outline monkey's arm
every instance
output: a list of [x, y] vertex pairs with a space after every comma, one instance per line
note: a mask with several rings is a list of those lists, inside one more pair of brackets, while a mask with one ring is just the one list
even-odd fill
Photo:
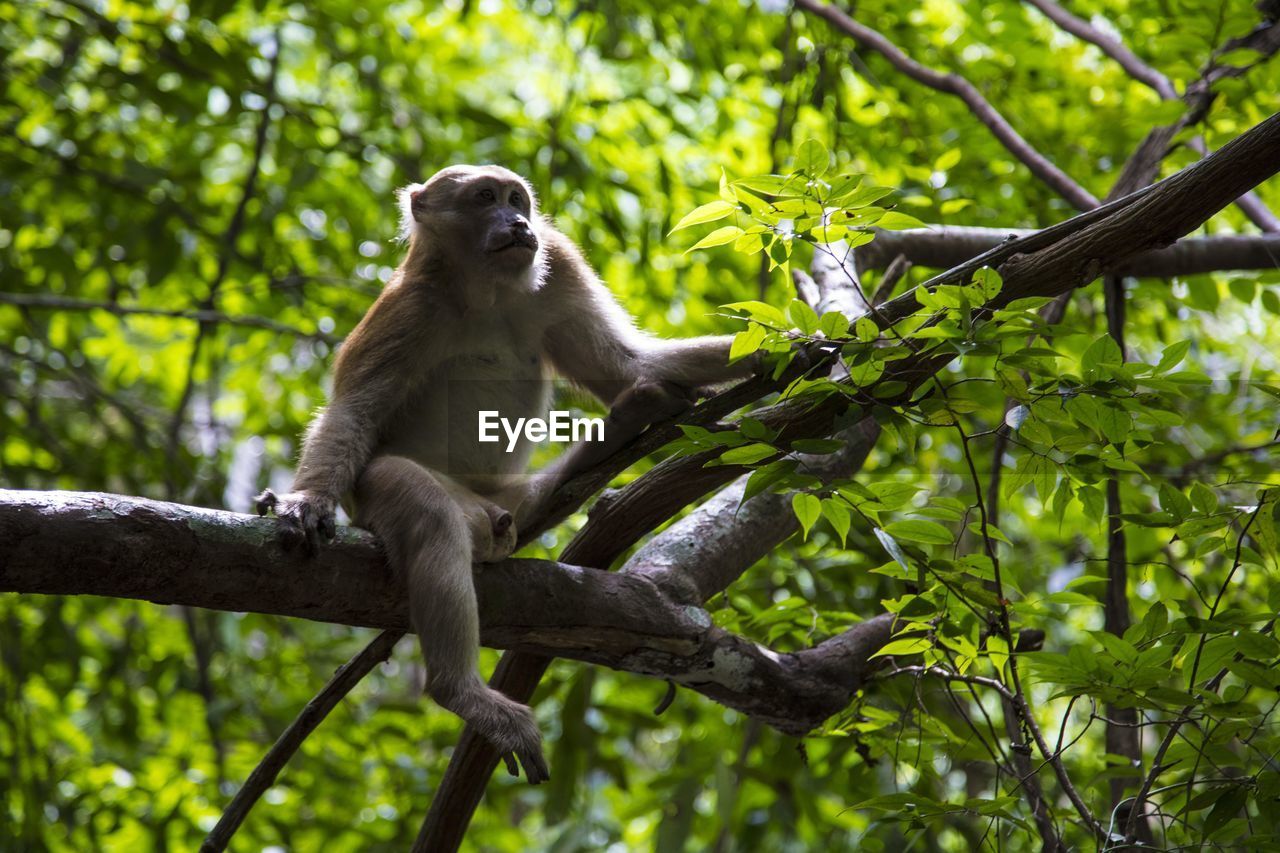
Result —
[[305, 433], [302, 452], [291, 491], [280, 496], [267, 489], [255, 499], [259, 515], [271, 509], [284, 522], [283, 535], [288, 545], [302, 544], [314, 554], [322, 538], [331, 539], [335, 532], [335, 511], [339, 502], [353, 490], [356, 480], [373, 455], [386, 422], [406, 399], [413, 382], [405, 380], [430, 366], [431, 350], [407, 327], [415, 312], [407, 296], [388, 288], [343, 345], [334, 369], [334, 389], [330, 403], [313, 418]]
[[670, 340], [658, 339], [638, 329], [586, 262], [576, 244], [548, 225], [544, 232], [549, 268], [546, 290], [556, 311], [545, 342], [548, 356], [558, 372], [591, 391], [606, 403], [613, 404], [631, 386], [646, 384], [690, 390], [752, 375], [755, 363], [750, 359], [728, 364], [732, 336], [710, 336]]
[[549, 270], [544, 290], [551, 320], [543, 347], [558, 373], [586, 388], [611, 407], [605, 422], [603, 441], [578, 443], [520, 487], [520, 495], [505, 502], [514, 510], [518, 529], [539, 512], [546, 498], [568, 480], [610, 456], [653, 423], [681, 413], [693, 405], [700, 388], [752, 375], [756, 367], [751, 358], [730, 366], [728, 359], [732, 336], [715, 336], [673, 340], [660, 340], [641, 331], [598, 278], [572, 241], [545, 222], [540, 234], [546, 246]]

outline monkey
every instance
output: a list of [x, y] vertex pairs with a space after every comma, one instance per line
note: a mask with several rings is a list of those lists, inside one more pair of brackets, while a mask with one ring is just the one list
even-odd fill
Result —
[[[306, 429], [292, 490], [277, 496], [267, 489], [256, 499], [260, 515], [274, 509], [287, 545], [302, 544], [310, 555], [335, 533], [335, 508], [343, 504], [356, 524], [381, 538], [390, 566], [406, 581], [411, 622], [426, 661], [426, 692], [437, 704], [462, 718], [498, 749], [513, 776], [521, 765], [532, 785], [550, 778], [532, 710], [489, 687], [478, 674], [479, 624], [471, 566], [505, 559], [513, 552], [520, 529], [557, 487], [658, 420], [690, 406], [699, 390], [751, 375], [756, 366], [747, 358], [730, 364], [731, 335], [664, 340], [640, 330], [598, 277], [577, 245], [540, 213], [530, 184], [511, 170], [496, 166], [451, 166], [398, 192], [402, 236], [408, 250], [386, 286], [340, 349], [334, 365], [331, 396]], [[494, 409], [506, 418], [537, 416], [546, 412], [553, 371], [610, 405], [603, 442], [576, 445], [538, 473], [525, 476], [533, 444], [522, 436], [516, 449], [478, 441], [477, 412]]]

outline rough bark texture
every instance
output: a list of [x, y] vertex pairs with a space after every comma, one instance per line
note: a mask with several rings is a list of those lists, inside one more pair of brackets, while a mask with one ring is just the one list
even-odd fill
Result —
[[[1216, 271], [1280, 269], [1280, 234], [1216, 236], [1184, 239], [1167, 248], [1141, 253], [1117, 268], [1117, 274], [1138, 277], [1169, 277]], [[996, 247], [1010, 238], [1024, 237], [1035, 232], [1024, 229], [1009, 229], [951, 226], [935, 226], [928, 229], [878, 232], [874, 241], [859, 249], [858, 260], [860, 266], [871, 270], [886, 267], [900, 254], [913, 264], [940, 269], [948, 269]]]
[[[0, 592], [101, 595], [225, 610], [275, 614], [357, 626], [408, 631], [406, 592], [389, 570], [373, 536], [347, 527], [315, 560], [283, 552], [277, 543], [276, 520], [101, 493], [0, 491]], [[871, 619], [812, 649], [784, 655], [715, 627], [702, 607], [672, 600], [640, 572], [613, 573], [539, 560], [510, 560], [476, 570], [484, 644], [576, 659], [675, 681], [790, 734], [802, 735], [845, 706], [868, 672], [871, 654], [889, 639], [889, 616]]]

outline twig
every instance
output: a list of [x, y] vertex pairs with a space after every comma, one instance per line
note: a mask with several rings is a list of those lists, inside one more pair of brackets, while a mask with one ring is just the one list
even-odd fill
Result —
[[273, 785], [280, 771], [298, 750], [302, 743], [324, 720], [336, 705], [378, 664], [388, 659], [396, 643], [404, 635], [395, 631], [384, 631], [354, 658], [340, 666], [327, 684], [304, 708], [268, 751], [252, 772], [201, 846], [200, 853], [221, 853], [260, 796]]
[[912, 263], [908, 260], [904, 254], [898, 253], [886, 269], [879, 285], [872, 298], [872, 304], [878, 305], [887, 301], [891, 296], [898, 283], [912, 267]]
[[228, 325], [261, 329], [306, 339], [335, 344], [341, 341], [339, 337], [319, 331], [311, 332], [261, 317], [241, 315], [229, 315], [215, 310], [201, 309], [188, 310], [155, 308], [135, 305], [125, 305], [112, 301], [79, 299], [45, 294], [6, 293], [0, 293], [0, 303], [39, 309], [77, 311], [105, 311], [118, 316], [129, 315], [155, 316], [195, 321], [200, 323]]
[[1115, 61], [1132, 77], [1156, 91], [1163, 99], [1171, 100], [1177, 97], [1176, 91], [1167, 77], [1143, 61], [1124, 44], [1072, 14], [1051, 0], [1026, 0], [1062, 29], [1081, 39], [1098, 47], [1106, 55]]

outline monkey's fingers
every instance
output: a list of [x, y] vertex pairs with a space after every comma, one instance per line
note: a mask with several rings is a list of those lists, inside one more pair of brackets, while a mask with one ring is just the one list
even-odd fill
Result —
[[532, 785], [537, 785], [550, 780], [549, 769], [545, 759], [540, 750], [532, 752], [517, 752], [520, 762], [523, 766], [528, 783]]
[[292, 551], [301, 546], [305, 547], [306, 536], [302, 526], [297, 519], [286, 516], [278, 516], [280, 521], [278, 537], [283, 548], [287, 551]]
[[509, 774], [514, 777], [519, 777], [519, 767], [514, 753], [504, 753], [501, 757]]
[[259, 516], [264, 516], [269, 512], [274, 511], [277, 503], [277, 497], [271, 489], [267, 488], [254, 498], [255, 507]]

